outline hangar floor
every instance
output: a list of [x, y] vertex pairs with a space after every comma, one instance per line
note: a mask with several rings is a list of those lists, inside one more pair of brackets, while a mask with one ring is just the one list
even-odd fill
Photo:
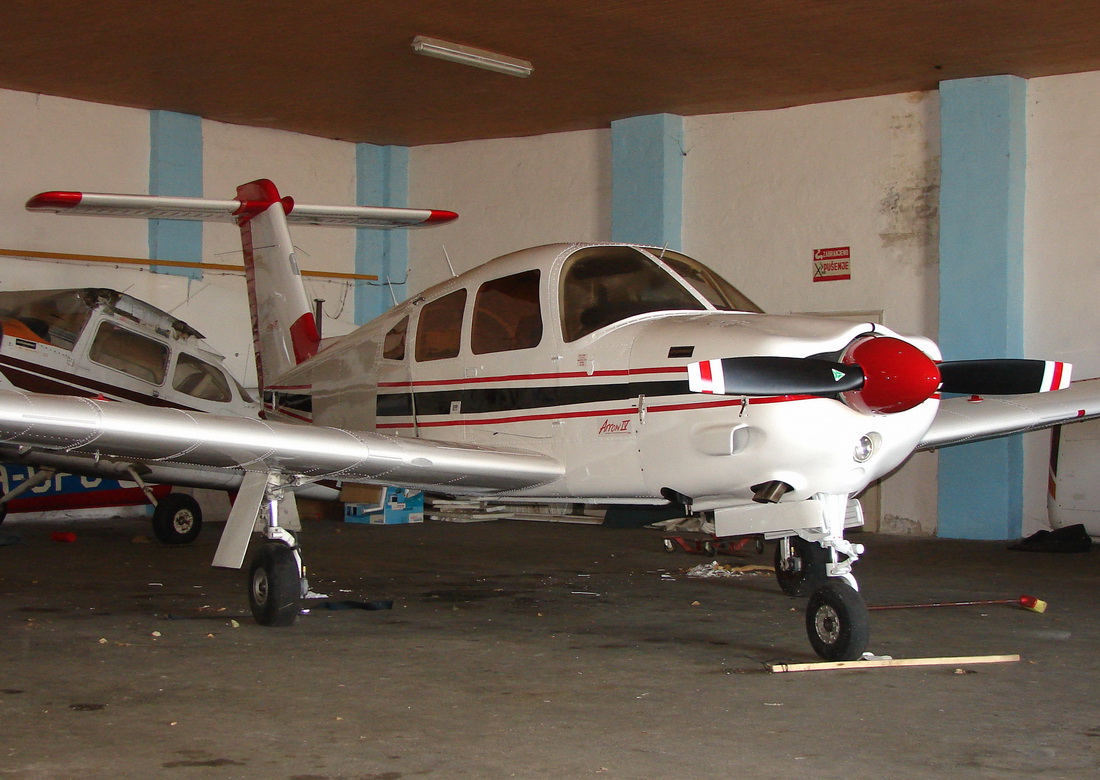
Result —
[[[761, 664], [773, 659], [814, 660], [803, 632], [802, 602], [786, 598], [767, 574], [731, 580], [691, 580], [679, 572], [707, 559], [663, 551], [658, 532], [511, 522], [380, 527], [317, 521], [307, 524], [305, 542], [313, 589], [336, 599], [394, 599], [393, 611], [314, 609], [290, 629], [263, 629], [250, 621], [241, 573], [210, 569], [218, 527], [185, 549], [133, 542], [149, 532], [136, 520], [4, 525], [24, 540], [0, 551], [0, 778], [372, 778], [706, 778], [724, 776], [807, 778], [1094, 778], [1100, 765], [1100, 568], [1096, 554], [1060, 555], [1008, 552], [1005, 545], [862, 535], [869, 552], [857, 569], [871, 604], [1038, 596], [1051, 604], [1044, 615], [1005, 605], [873, 612], [872, 651], [901, 658], [1021, 653], [1022, 663], [771, 674]], [[55, 530], [75, 530], [75, 544], [50, 541]], [[748, 561], [770, 564], [770, 550]]]

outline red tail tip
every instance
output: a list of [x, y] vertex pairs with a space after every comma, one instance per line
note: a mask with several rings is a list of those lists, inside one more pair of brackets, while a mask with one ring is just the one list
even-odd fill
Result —
[[83, 196], [81, 192], [61, 191], [42, 192], [29, 199], [25, 205], [26, 210], [36, 210], [57, 211], [72, 208], [80, 204]]

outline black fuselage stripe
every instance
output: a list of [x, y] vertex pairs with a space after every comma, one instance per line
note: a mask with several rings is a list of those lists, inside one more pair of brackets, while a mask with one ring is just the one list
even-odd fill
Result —
[[[466, 388], [415, 393], [416, 415], [450, 415], [453, 402], [459, 402], [462, 414], [479, 414], [531, 409], [565, 407], [591, 403], [632, 400], [644, 395], [649, 398], [690, 394], [687, 380], [658, 381], [537, 387]], [[405, 417], [413, 415], [413, 393], [379, 393], [377, 401], [377, 417]]]

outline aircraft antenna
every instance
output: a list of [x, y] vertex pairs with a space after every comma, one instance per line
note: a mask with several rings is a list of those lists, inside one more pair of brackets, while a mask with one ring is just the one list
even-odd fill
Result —
[[452, 278], [456, 278], [457, 274], [451, 262], [445, 245], [441, 245], [448, 267], [452, 275]]
[[386, 280], [386, 285], [391, 295], [391, 297], [394, 306], [397, 306], [399, 302], [398, 302], [394, 288], [393, 284], [390, 278], [387, 275]]

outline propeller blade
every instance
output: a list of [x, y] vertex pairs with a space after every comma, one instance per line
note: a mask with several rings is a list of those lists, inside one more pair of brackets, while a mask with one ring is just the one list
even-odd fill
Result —
[[987, 359], [985, 360], [951, 361], [939, 363], [939, 368], [942, 378], [942, 391], [951, 393], [985, 395], [1006, 395], [1034, 393], [1062, 389], [1069, 386], [1072, 364], [1054, 361], [1019, 359]]
[[690, 388], [692, 392], [732, 395], [759, 396], [797, 395], [831, 395], [860, 388], [865, 380], [863, 370], [858, 366], [814, 358], [799, 358], [775, 356], [754, 356], [716, 359], [694, 363], [688, 366]]

